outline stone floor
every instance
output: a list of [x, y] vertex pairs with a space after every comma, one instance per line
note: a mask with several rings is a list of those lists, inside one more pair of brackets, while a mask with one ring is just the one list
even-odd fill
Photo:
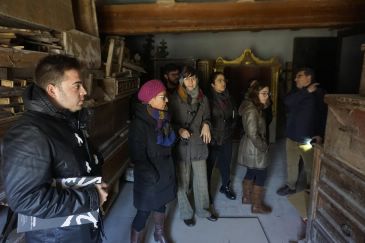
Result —
[[[296, 209], [289, 203], [288, 199], [277, 195], [276, 190], [284, 183], [286, 171], [285, 150], [285, 145], [284, 140], [280, 140], [270, 147], [270, 156], [271, 164], [268, 170], [266, 201], [273, 209], [272, 214], [264, 215], [251, 214], [249, 205], [242, 205], [240, 200], [242, 193], [241, 182], [245, 174], [246, 169], [233, 163], [232, 166], [232, 179], [233, 187], [237, 194], [237, 200], [229, 200], [222, 194], [217, 191], [220, 185], [219, 173], [215, 170], [213, 175], [214, 181], [212, 187], [214, 198], [214, 206], [221, 219], [216, 222], [211, 222], [206, 219], [201, 219], [197, 218], [197, 224], [193, 227], [187, 227], [179, 218], [176, 201], [170, 203], [168, 207], [167, 230], [174, 243], [181, 243], [185, 242], [194, 243], [264, 243], [268, 242], [275, 243], [286, 243], [292, 240], [297, 240], [303, 235], [305, 228], [304, 224]], [[121, 190], [118, 197], [110, 211], [106, 217], [104, 225], [107, 238], [104, 242], [111, 243], [129, 243], [130, 226], [136, 211], [133, 205], [133, 183], [127, 182], [121, 182]], [[145, 234], [145, 243], [153, 243], [153, 224], [149, 221]], [[236, 144], [233, 152], [235, 156], [237, 146]]]

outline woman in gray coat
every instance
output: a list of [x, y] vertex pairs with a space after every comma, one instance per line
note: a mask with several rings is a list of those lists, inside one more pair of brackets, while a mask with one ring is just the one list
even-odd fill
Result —
[[272, 209], [263, 202], [264, 194], [264, 184], [266, 179], [268, 163], [268, 145], [266, 137], [266, 127], [265, 120], [263, 116], [263, 109], [268, 105], [269, 99], [269, 87], [258, 82], [256, 82], [249, 89], [247, 97], [241, 104], [239, 109], [239, 113], [242, 117], [243, 128], [245, 132], [240, 142], [238, 154], [238, 163], [247, 167], [247, 171], [243, 183], [243, 191], [242, 204], [252, 204], [251, 213], [270, 213]]
[[195, 226], [194, 212], [188, 198], [189, 187], [191, 175], [191, 170], [193, 170], [192, 177], [196, 214], [200, 217], [205, 217], [211, 221], [216, 221], [217, 217], [212, 214], [209, 210], [209, 201], [207, 180], [206, 161], [208, 154], [208, 144], [211, 140], [210, 127], [210, 112], [208, 100], [199, 87], [195, 69], [186, 65], [182, 70], [178, 89], [170, 98], [169, 109], [172, 115], [172, 124], [179, 138], [173, 154], [176, 165], [178, 181], [178, 193], [177, 191], [178, 205], [181, 218], [187, 226]]

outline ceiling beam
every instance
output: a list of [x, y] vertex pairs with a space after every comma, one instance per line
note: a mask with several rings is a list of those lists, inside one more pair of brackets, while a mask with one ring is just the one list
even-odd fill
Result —
[[272, 1], [209, 3], [185, 3], [163, 4], [137, 4], [103, 5], [100, 14], [100, 32], [109, 34], [134, 35], [156, 33], [175, 33], [184, 32], [207, 31], [250, 30], [277, 29], [321, 28], [335, 28], [356, 25], [365, 25], [365, 0], [281, 0], [279, 1]]

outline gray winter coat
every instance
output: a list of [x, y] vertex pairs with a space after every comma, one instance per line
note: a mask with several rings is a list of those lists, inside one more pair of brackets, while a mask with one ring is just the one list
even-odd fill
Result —
[[169, 110], [172, 116], [172, 124], [175, 130], [177, 135], [180, 128], [184, 128], [190, 131], [191, 135], [190, 139], [186, 139], [178, 138], [177, 144], [175, 148], [174, 155], [176, 161], [191, 161], [206, 160], [208, 156], [208, 148], [207, 144], [205, 144], [200, 136], [201, 130], [204, 123], [210, 124], [210, 111], [208, 99], [204, 95], [200, 102], [196, 104], [189, 104], [181, 99], [176, 91], [169, 99]]
[[262, 115], [262, 111], [257, 108], [252, 102], [251, 100], [244, 100], [241, 104], [239, 109], [239, 113], [242, 117], [243, 126], [245, 133], [241, 139], [238, 152], [238, 157], [237, 159], [239, 164], [255, 169], [265, 169], [268, 165], [268, 145], [266, 141], [266, 126], [265, 121]]

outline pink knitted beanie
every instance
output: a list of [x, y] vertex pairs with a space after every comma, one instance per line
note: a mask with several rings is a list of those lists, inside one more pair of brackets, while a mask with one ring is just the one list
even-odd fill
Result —
[[150, 80], [143, 84], [138, 93], [138, 98], [141, 102], [146, 103], [147, 103], [158, 94], [161, 92], [166, 90], [166, 89], [163, 83], [159, 80]]

